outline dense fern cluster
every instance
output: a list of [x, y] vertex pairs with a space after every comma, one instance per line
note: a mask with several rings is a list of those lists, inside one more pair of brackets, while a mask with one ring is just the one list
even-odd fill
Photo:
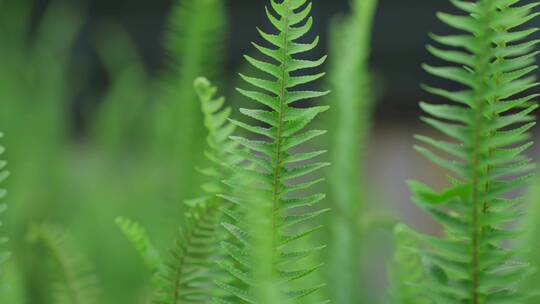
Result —
[[421, 103], [421, 107], [429, 116], [421, 119], [444, 134], [449, 140], [438, 140], [425, 136], [416, 136], [422, 144], [416, 147], [419, 152], [433, 162], [449, 171], [450, 188], [436, 192], [420, 182], [410, 182], [415, 202], [444, 226], [446, 237], [440, 238], [414, 234], [423, 245], [422, 254], [431, 267], [429, 285], [424, 290], [433, 303], [520, 303], [529, 295], [518, 287], [522, 279], [533, 271], [528, 265], [519, 260], [520, 251], [513, 240], [521, 234], [510, 224], [518, 220], [523, 213], [522, 200], [514, 191], [526, 184], [534, 167], [523, 153], [531, 144], [528, 131], [535, 123], [531, 112], [538, 107], [533, 98], [537, 95], [527, 95], [526, 91], [536, 85], [534, 78], [528, 75], [536, 69], [533, 48], [537, 41], [523, 41], [537, 29], [524, 29], [520, 27], [536, 16], [530, 12], [538, 3], [519, 6], [520, 0], [493, 0], [463, 1], [450, 1], [467, 15], [438, 14], [439, 19], [464, 34], [432, 37], [439, 46], [429, 46], [428, 50], [435, 56], [451, 64], [447, 66], [424, 65], [425, 70], [432, 75], [450, 80], [462, 86], [462, 90], [450, 91], [425, 85], [427, 91], [453, 101], [452, 105]]
[[[93, 143], [114, 153], [112, 164], [130, 156], [121, 168], [141, 166], [139, 170], [112, 176], [138, 180], [106, 186], [127, 192], [125, 185], [143, 186], [135, 202], [181, 201], [165, 211], [155, 207], [161, 232], [168, 231], [162, 214], [169, 212], [180, 229], [168, 254], [162, 251], [162, 241], [136, 221], [119, 216], [115, 222], [139, 254], [150, 276], [131, 297], [147, 304], [271, 304], [326, 303], [349, 304], [377, 302], [364, 291], [362, 259], [368, 233], [359, 218], [367, 218], [363, 206], [369, 202], [361, 167], [375, 96], [375, 84], [368, 65], [371, 33], [377, 0], [350, 0], [352, 14], [333, 23], [330, 42], [331, 61], [329, 83], [335, 94], [315, 89], [326, 73], [320, 71], [328, 56], [310, 58], [319, 44], [319, 36], [311, 38], [313, 2], [306, 0], [267, 0], [266, 13], [270, 29], [257, 28], [262, 43], [253, 43], [254, 55], [244, 56], [252, 72], [239, 74], [243, 84], [236, 91], [251, 103], [234, 115], [235, 103], [228, 104], [211, 82], [200, 74], [220, 80], [221, 41], [225, 27], [225, 0], [180, 0], [172, 9], [165, 43], [170, 66], [154, 86], [123, 30], [98, 39], [98, 53], [111, 79], [111, 87], [92, 129]], [[433, 100], [419, 103], [424, 115], [421, 120], [441, 134], [416, 136], [418, 153], [448, 172], [443, 191], [416, 181], [409, 182], [413, 201], [444, 228], [441, 236], [426, 235], [392, 220], [396, 245], [389, 271], [390, 287], [383, 301], [398, 304], [515, 304], [538, 300], [522, 283], [535, 271], [525, 260], [520, 221], [524, 213], [522, 191], [536, 166], [525, 152], [532, 146], [530, 130], [535, 124], [534, 112], [538, 107], [530, 91], [538, 84], [534, 77], [537, 41], [530, 38], [538, 30], [526, 28], [540, 2], [526, 4], [520, 0], [449, 0], [460, 14], [438, 13], [438, 18], [456, 33], [431, 36], [434, 42], [426, 48], [435, 58], [435, 63], [422, 66], [429, 75], [452, 82], [452, 89], [423, 85]], [[63, 54], [72, 41], [75, 26], [56, 26], [49, 32], [46, 27], [31, 34], [28, 25], [0, 9], [0, 39], [11, 45], [0, 48], [0, 60], [5, 57], [0, 75], [0, 102], [11, 89], [13, 98], [0, 116], [0, 122], [15, 131], [20, 120], [32, 126], [19, 132], [15, 164], [28, 179], [43, 182], [42, 176], [56, 176], [33, 161], [24, 162], [28, 154], [69, 150], [59, 142], [67, 142], [61, 123], [63, 94], [57, 87], [65, 84], [67, 60], [60, 64], [50, 61], [50, 54]], [[6, 237], [0, 240], [0, 303], [101, 304], [101, 288], [129, 287], [135, 269], [127, 266], [125, 281], [115, 282], [114, 276], [101, 285], [88, 262], [69, 246], [65, 232], [55, 226], [30, 224], [5, 232], [35, 245], [30, 253], [14, 255], [7, 269]], [[327, 151], [316, 148], [327, 131], [311, 127], [330, 106], [313, 104], [321, 96], [335, 109], [332, 121], [330, 183], [328, 204], [334, 213], [325, 218], [322, 170], [330, 165], [323, 160]], [[48, 92], [57, 105], [43, 111], [46, 118], [34, 120], [20, 100], [35, 101], [39, 91]], [[75, 209], [92, 223], [80, 230], [102, 231], [83, 203], [59, 209], [52, 220], [65, 220], [68, 209]], [[29, 93], [16, 83], [33, 75], [40, 90]], [[55, 136], [47, 150], [32, 150], [30, 142], [42, 143], [46, 133]], [[73, 16], [60, 10], [42, 22], [65, 18], [72, 25], [78, 24]], [[43, 68], [23, 69], [20, 79], [11, 75], [27, 64], [24, 53]], [[37, 220], [44, 206], [15, 217]], [[57, 165], [59, 178], [77, 180], [82, 175], [70, 175]], [[36, 194], [29, 190], [28, 202], [49, 193], [40, 187]], [[7, 178], [6, 161], [0, 161], [0, 184]], [[12, 11], [29, 16], [29, 1]], [[62, 153], [39, 153], [42, 159], [55, 155], [54, 161], [64, 158]], [[61, 185], [63, 190], [77, 192], [79, 183]], [[93, 244], [97, 252], [118, 240]], [[36, 52], [25, 51], [30, 40], [38, 46]], [[109, 259], [112, 252], [99, 252], [94, 255]], [[115, 202], [120, 198], [116, 189], [109, 194]], [[20, 251], [28, 245], [21, 241], [13, 250]], [[124, 206], [111, 204], [114, 214]], [[326, 228], [323, 241], [316, 233]], [[156, 183], [147, 181], [152, 176], [158, 176]], [[20, 187], [25, 179], [9, 186]], [[0, 200], [7, 193], [0, 187]], [[146, 125], [138, 122], [149, 115]], [[6, 207], [0, 203], [0, 215]]]

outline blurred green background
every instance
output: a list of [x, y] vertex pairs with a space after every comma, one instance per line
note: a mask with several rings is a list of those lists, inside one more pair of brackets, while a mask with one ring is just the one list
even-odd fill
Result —
[[[223, 15], [210, 18], [224, 18], [220, 29], [210, 32], [201, 49], [186, 47], [193, 42], [189, 29], [200, 27], [201, 16], [178, 13], [176, 9], [186, 0], [129, 1], [125, 0], [52, 1], [38, 0], [0, 0], [0, 130], [5, 133], [6, 158], [12, 175], [7, 183], [9, 211], [4, 214], [5, 229], [11, 240], [10, 249], [14, 254], [10, 276], [21, 289], [14, 288], [5, 303], [47, 303], [47, 276], [40, 249], [27, 241], [28, 227], [34, 223], [53, 223], [64, 227], [70, 234], [70, 242], [94, 264], [103, 292], [103, 303], [142, 303], [148, 293], [149, 274], [113, 221], [119, 215], [135, 219], [146, 227], [159, 248], [165, 250], [171, 243], [183, 214], [182, 201], [197, 195], [199, 178], [194, 168], [202, 166], [201, 152], [204, 144], [197, 103], [191, 91], [193, 78], [202, 74], [216, 80], [233, 106], [245, 102], [235, 91], [238, 72], [247, 69], [241, 55], [252, 52], [250, 41], [259, 40], [254, 26], [267, 26], [261, 0], [226, 0]], [[364, 280], [366, 303], [379, 303], [383, 300], [387, 282], [386, 264], [392, 255], [391, 225], [399, 218], [424, 231], [438, 232], [438, 228], [410, 203], [405, 180], [415, 179], [444, 182], [444, 174], [412, 151], [413, 134], [426, 128], [419, 123], [417, 102], [427, 95], [420, 90], [419, 83], [427, 80], [419, 65], [429, 59], [424, 47], [428, 40], [427, 32], [445, 31], [434, 15], [437, 10], [450, 10], [448, 1], [419, 0], [411, 1], [381, 0], [376, 15], [370, 64], [378, 97], [373, 115], [373, 124], [363, 156], [366, 196], [362, 218], [368, 232], [363, 242]], [[329, 28], [333, 19], [349, 11], [347, 0], [314, 0], [315, 32], [321, 36], [324, 53], [329, 43]], [[533, 229], [538, 227], [537, 211], [529, 213]], [[177, 100], [191, 101], [180, 105]]]

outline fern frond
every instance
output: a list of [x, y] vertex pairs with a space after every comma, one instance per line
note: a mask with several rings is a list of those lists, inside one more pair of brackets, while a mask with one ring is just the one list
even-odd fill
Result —
[[216, 98], [217, 90], [206, 78], [196, 78], [195, 83], [195, 89], [201, 103], [201, 108], [205, 118], [204, 125], [208, 131], [206, 156], [212, 164], [208, 167], [200, 170], [210, 180], [201, 187], [207, 195], [203, 197], [185, 202], [189, 208], [185, 218], [185, 222], [175, 243], [175, 248], [171, 251], [173, 259], [162, 273], [163, 283], [157, 294], [157, 303], [169, 304], [190, 303], [209, 303], [213, 297], [221, 297], [221, 293], [215, 285], [214, 281], [221, 278], [221, 272], [217, 267], [216, 261], [222, 259], [222, 253], [219, 247], [219, 242], [225, 238], [219, 224], [222, 220], [223, 212], [227, 212], [229, 203], [216, 195], [224, 192], [223, 180], [229, 177], [230, 172], [227, 166], [234, 166], [239, 159], [230, 152], [238, 146], [227, 138], [235, 131], [235, 126], [228, 121], [232, 109], [224, 106], [226, 100], [222, 97]]
[[154, 245], [145, 229], [138, 223], [132, 220], [121, 217], [117, 217], [115, 221], [122, 232], [139, 254], [149, 271], [153, 274], [158, 273], [164, 266], [161, 256], [158, 250]]
[[428, 46], [428, 52], [449, 64], [445, 66], [424, 65], [424, 69], [431, 75], [452, 81], [463, 88], [454, 92], [425, 85], [428, 92], [452, 100], [452, 104], [444, 105], [421, 102], [420, 106], [429, 117], [421, 118], [424, 122], [441, 132], [448, 139], [440, 140], [425, 136], [416, 136], [420, 144], [414, 148], [429, 160], [450, 172], [450, 187], [443, 191], [435, 191], [420, 182], [410, 182], [414, 202], [445, 226], [446, 238], [417, 237], [425, 249], [422, 256], [440, 271], [430, 272], [430, 287], [426, 288], [427, 295], [437, 303], [522, 303], [529, 294], [519, 288], [521, 280], [533, 270], [519, 260], [520, 252], [513, 242], [522, 234], [509, 224], [518, 221], [523, 213], [522, 198], [515, 195], [515, 190], [525, 185], [530, 180], [531, 160], [522, 153], [530, 146], [528, 130], [536, 123], [531, 113], [538, 105], [533, 101], [534, 95], [527, 95], [526, 91], [536, 86], [535, 80], [530, 74], [534, 69], [534, 48], [537, 42], [526, 40], [536, 30], [522, 29], [523, 25], [537, 15], [532, 11], [539, 3], [527, 5], [515, 0], [492, 0], [464, 1], [452, 0], [453, 4], [466, 14], [458, 15], [439, 13], [438, 18], [444, 23], [465, 33], [458, 35], [432, 36], [438, 46]]
[[[304, 286], [301, 279], [318, 269], [320, 265], [304, 266], [297, 269], [293, 268], [295, 261], [312, 253], [317, 248], [300, 248], [297, 241], [307, 238], [320, 228], [308, 223], [326, 210], [311, 209], [324, 198], [323, 194], [305, 195], [306, 191], [322, 180], [312, 180], [311, 174], [329, 165], [313, 160], [325, 151], [297, 151], [299, 146], [325, 133], [321, 130], [309, 130], [306, 126], [321, 113], [327, 110], [328, 106], [296, 107], [297, 101], [308, 100], [325, 95], [329, 92], [308, 91], [298, 88], [320, 79], [325, 73], [313, 74], [307, 71], [323, 64], [327, 56], [314, 60], [299, 59], [299, 55], [309, 52], [317, 46], [319, 37], [307, 44], [296, 42], [309, 32], [313, 23], [313, 18], [309, 16], [313, 4], [305, 0], [287, 0], [280, 2], [272, 0], [266, 10], [267, 16], [278, 33], [271, 34], [259, 29], [259, 33], [269, 46], [254, 43], [254, 47], [268, 59], [264, 60], [245, 56], [247, 61], [268, 77], [262, 78], [239, 75], [255, 89], [237, 89], [241, 93], [265, 109], [239, 109], [246, 118], [256, 123], [232, 120], [235, 125], [253, 135], [253, 138], [232, 135], [231, 139], [251, 152], [247, 155], [240, 153], [252, 165], [238, 166], [234, 168], [240, 177], [225, 182], [231, 187], [232, 196], [226, 196], [238, 209], [224, 225], [234, 241], [224, 242], [223, 246], [234, 262], [223, 266], [237, 281], [233, 284], [219, 283], [222, 288], [237, 299], [237, 303], [264, 303], [267, 298], [260, 288], [262, 282], [257, 281], [259, 270], [266, 274], [265, 282], [279, 285], [279, 297], [286, 301], [296, 301], [318, 291], [321, 286]], [[257, 248], [261, 244], [270, 251], [263, 255], [266, 260], [259, 260]], [[290, 283], [298, 281], [299, 288], [292, 288]]]
[[329, 170], [329, 204], [333, 211], [329, 218], [328, 240], [330, 248], [339, 248], [343, 250], [326, 250], [328, 263], [325, 267], [331, 299], [337, 303], [359, 303], [362, 299], [362, 291], [360, 255], [362, 236], [358, 234], [360, 230], [359, 220], [365, 199], [365, 182], [362, 175], [363, 155], [371, 122], [375, 99], [369, 64], [372, 25], [378, 0], [352, 0], [352, 14], [334, 22], [332, 29], [329, 77], [333, 92], [331, 99], [335, 104], [331, 122], [335, 130], [332, 134], [332, 149], [330, 154], [332, 166]]
[[53, 304], [88, 304], [99, 303], [99, 290], [97, 277], [93, 274], [92, 269], [87, 261], [66, 245], [66, 233], [59, 228], [47, 225], [40, 225], [38, 226], [32, 226], [30, 232], [30, 239], [34, 242], [38, 242], [44, 246], [47, 251], [53, 265], [54, 269], [53, 273], [56, 277], [52, 285], [51, 300]]
[[164, 156], [171, 158], [169, 163], [172, 168], [178, 168], [174, 175], [174, 187], [179, 184], [186, 185], [178, 196], [183, 200], [196, 195], [196, 186], [200, 182], [193, 168], [203, 160], [199, 153], [191, 153], [191, 151], [202, 151], [204, 147], [204, 136], [205, 132], [202, 122], [203, 118], [199, 110], [197, 96], [193, 90], [193, 80], [201, 75], [205, 75], [213, 78], [220, 74], [223, 55], [222, 41], [227, 25], [224, 0], [176, 0], [172, 8], [168, 23], [168, 29], [164, 43], [169, 59], [168, 65], [170, 69], [164, 73], [162, 81], [162, 90], [155, 117], [156, 141], [160, 161]]

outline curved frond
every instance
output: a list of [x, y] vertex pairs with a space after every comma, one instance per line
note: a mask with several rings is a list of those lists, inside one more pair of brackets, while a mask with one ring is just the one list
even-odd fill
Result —
[[263, 59], [254, 58], [246, 56], [246, 60], [266, 76], [258, 77], [240, 75], [247, 86], [237, 91], [251, 99], [256, 107], [252, 109], [240, 109], [245, 119], [231, 121], [251, 137], [233, 136], [232, 140], [249, 151], [248, 158], [242, 149], [237, 155], [244, 157], [247, 163], [234, 168], [238, 175], [225, 182], [231, 187], [232, 195], [224, 197], [236, 206], [238, 212], [229, 215], [230, 220], [223, 224], [233, 239], [223, 243], [223, 247], [230, 256], [231, 261], [222, 266], [236, 279], [233, 283], [219, 282], [222, 289], [237, 299], [233, 303], [266, 303], [271, 299], [289, 302], [299, 301], [320, 289], [321, 285], [309, 286], [303, 279], [319, 269], [320, 265], [298, 265], [297, 260], [310, 255], [317, 248], [305, 248], [299, 244], [319, 229], [312, 224], [312, 220], [327, 210], [320, 210], [315, 207], [325, 195], [319, 193], [308, 197], [305, 193], [315, 184], [312, 175], [329, 164], [315, 160], [324, 151], [297, 150], [300, 146], [305, 147], [307, 142], [326, 133], [321, 130], [311, 130], [308, 126], [319, 114], [328, 110], [327, 106], [298, 107], [297, 102], [323, 96], [329, 92], [307, 91], [303, 88], [325, 75], [311, 71], [324, 63], [326, 56], [313, 60], [305, 59], [307, 53], [317, 46], [319, 39], [315, 38], [309, 43], [298, 42], [311, 30], [313, 19], [310, 15], [312, 4], [305, 0], [271, 0], [266, 12], [267, 16], [274, 28], [272, 32], [257, 29], [266, 45], [254, 44]]
[[459, 16], [440, 12], [437, 16], [442, 22], [464, 33], [458, 36], [434, 36], [436, 44], [427, 48], [432, 54], [446, 63], [445, 65], [423, 65], [428, 74], [451, 81], [462, 88], [454, 92], [428, 86], [427, 91], [452, 100], [452, 104], [420, 103], [427, 117], [422, 120], [439, 131], [447, 138], [441, 140], [419, 135], [416, 150], [434, 163], [450, 172], [450, 187], [443, 191], [435, 191], [420, 182], [410, 182], [414, 202], [445, 226], [445, 238], [417, 237], [423, 248], [423, 257], [439, 271], [430, 272], [430, 285], [425, 291], [436, 303], [522, 303], [530, 294], [520, 289], [520, 282], [533, 271], [529, 265], [520, 261], [521, 251], [513, 241], [522, 235], [512, 224], [518, 221], [523, 213], [522, 198], [516, 196], [516, 190], [527, 184], [534, 166], [523, 153], [530, 146], [528, 130], [536, 123], [531, 113], [538, 106], [526, 92], [537, 84], [530, 75], [537, 68], [533, 64], [535, 41], [527, 40], [534, 31], [523, 27], [536, 15], [532, 11], [538, 3], [529, 5], [513, 0], [490, 0], [464, 1], [452, 0], [453, 4], [464, 13]]

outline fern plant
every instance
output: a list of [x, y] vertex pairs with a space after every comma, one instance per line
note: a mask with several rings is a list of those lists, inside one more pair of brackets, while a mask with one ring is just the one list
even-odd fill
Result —
[[236, 127], [228, 121], [231, 112], [230, 108], [225, 106], [225, 98], [216, 96], [217, 90], [206, 78], [196, 78], [195, 83], [195, 90], [201, 103], [201, 108], [204, 115], [204, 125], [208, 131], [206, 156], [212, 165], [200, 170], [209, 180], [201, 187], [207, 195], [187, 202], [189, 210], [186, 214], [184, 223], [174, 247], [171, 251], [172, 259], [160, 272], [161, 282], [157, 292], [157, 303], [169, 304], [186, 303], [208, 303], [215, 297], [221, 297], [221, 292], [214, 286], [214, 281], [222, 277], [222, 273], [217, 269], [215, 261], [222, 259], [222, 254], [219, 248], [219, 241], [223, 240], [224, 236], [219, 224], [222, 219], [223, 212], [227, 212], [229, 203], [216, 195], [225, 192], [222, 180], [228, 178], [231, 173], [226, 165], [235, 165], [239, 158], [230, 152], [238, 146], [228, 139]]
[[54, 275], [53, 283], [50, 286], [50, 303], [55, 304], [89, 304], [98, 303], [99, 294], [98, 281], [92, 269], [86, 260], [80, 256], [66, 244], [66, 240], [67, 236], [65, 232], [57, 227], [48, 225], [38, 225], [31, 227], [29, 236], [30, 240], [43, 245], [52, 263], [52, 269], [50, 273]]
[[523, 153], [530, 146], [528, 130], [536, 123], [530, 114], [537, 106], [533, 99], [536, 95], [527, 95], [526, 91], [535, 86], [534, 77], [527, 76], [536, 69], [533, 49], [537, 42], [525, 40], [536, 30], [520, 28], [535, 16], [531, 11], [538, 3], [521, 5], [518, 0], [488, 0], [468, 1], [452, 0], [451, 3], [466, 14], [462, 15], [438, 14], [439, 19], [451, 27], [465, 33], [445, 36], [431, 35], [435, 42], [441, 46], [428, 46], [428, 50], [437, 58], [450, 62], [448, 66], [424, 65], [424, 69], [432, 75], [455, 82], [463, 88], [453, 91], [425, 85], [426, 91], [450, 100], [453, 104], [434, 104], [422, 102], [420, 106], [431, 117], [422, 117], [423, 121], [449, 138], [442, 140], [420, 135], [416, 137], [422, 144], [414, 148], [437, 165], [449, 171], [449, 189], [436, 191], [419, 182], [410, 182], [414, 202], [444, 226], [445, 238], [414, 234], [422, 246], [422, 255], [431, 265], [429, 285], [423, 288], [430, 299], [437, 303], [465, 303], [478, 304], [501, 303], [521, 303], [530, 295], [519, 288], [520, 281], [533, 270], [520, 260], [520, 251], [514, 242], [522, 233], [508, 224], [518, 221], [523, 212], [522, 199], [513, 192], [528, 182], [533, 164]]
[[[223, 225], [233, 239], [222, 243], [231, 258], [231, 262], [222, 264], [235, 280], [231, 283], [219, 282], [220, 286], [237, 300], [233, 303], [269, 303], [270, 299], [281, 299], [285, 301], [295, 301], [319, 290], [321, 286], [303, 286], [293, 289], [290, 282], [296, 282], [318, 269], [321, 265], [316, 265], [293, 269], [294, 262], [322, 248], [303, 248], [297, 245], [299, 240], [307, 238], [320, 228], [307, 223], [325, 211], [311, 208], [324, 199], [324, 194], [305, 195], [305, 191], [323, 180], [311, 178], [310, 174], [329, 164], [313, 160], [325, 151], [298, 151], [299, 146], [325, 133], [321, 130], [305, 130], [309, 123], [321, 113], [327, 110], [328, 106], [295, 107], [297, 102], [323, 96], [329, 92], [307, 91], [298, 86], [309, 84], [321, 78], [325, 73], [311, 73], [306, 70], [318, 67], [324, 63], [326, 56], [316, 60], [299, 59], [299, 55], [313, 50], [319, 42], [318, 37], [309, 43], [296, 42], [310, 32], [314, 19], [309, 16], [313, 5], [305, 0], [286, 0], [279, 2], [272, 0], [266, 10], [267, 16], [277, 33], [271, 34], [258, 30], [269, 46], [253, 44], [256, 49], [269, 60], [261, 60], [245, 55], [246, 60], [269, 77], [264, 79], [240, 75], [245, 82], [257, 89], [237, 89], [241, 93], [265, 109], [239, 109], [247, 119], [252, 119], [253, 123], [235, 120], [231, 122], [255, 137], [232, 136], [231, 139], [250, 151], [239, 149], [235, 152], [249, 163], [233, 167], [239, 176], [228, 181], [230, 195], [223, 196], [236, 206], [236, 212], [229, 214], [229, 219]], [[278, 294], [265, 290], [263, 286], [271, 286]], [[257, 248], [266, 248], [264, 255]]]
[[326, 273], [331, 299], [337, 303], [357, 303], [361, 301], [361, 271], [360, 258], [362, 237], [358, 235], [360, 230], [359, 220], [365, 199], [365, 182], [362, 176], [363, 159], [370, 123], [370, 116], [373, 111], [374, 102], [373, 81], [369, 72], [369, 60], [372, 25], [377, 5], [377, 0], [351, 0], [352, 14], [343, 19], [336, 20], [331, 30], [331, 54], [329, 77], [334, 93], [330, 99], [335, 103], [332, 119], [332, 124], [335, 130], [331, 135], [332, 149], [330, 156], [332, 165], [329, 170], [329, 203], [333, 210], [328, 219], [328, 243], [330, 248], [341, 248], [341, 250], [330, 250], [326, 252], [327, 258]]
[[155, 148], [160, 165], [164, 157], [169, 159], [168, 166], [163, 169], [175, 168], [175, 172], [169, 172], [173, 182], [171, 188], [176, 189], [178, 184], [184, 184], [179, 193], [173, 193], [179, 201], [197, 195], [196, 189], [200, 181], [194, 170], [194, 163], [197, 167], [204, 159], [197, 153], [190, 153], [186, 146], [196, 151], [202, 151], [204, 147], [204, 131], [202, 122], [203, 118], [199, 110], [197, 97], [192, 88], [194, 79], [201, 75], [214, 78], [218, 76], [223, 55], [222, 46], [222, 38], [227, 26], [224, 0], [178, 0], [175, 1], [168, 20], [168, 30], [165, 37], [164, 46], [168, 54], [168, 60], [167, 64], [170, 68], [163, 73], [159, 85], [158, 101], [153, 120], [155, 124]]

